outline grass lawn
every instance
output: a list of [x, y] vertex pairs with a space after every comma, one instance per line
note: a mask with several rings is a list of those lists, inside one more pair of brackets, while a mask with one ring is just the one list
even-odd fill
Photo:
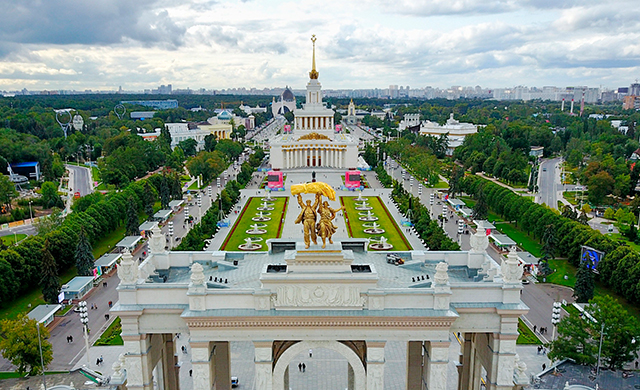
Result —
[[97, 259], [104, 254], [108, 252], [121, 240], [125, 237], [125, 228], [124, 224], [109, 234], [103, 237], [93, 248], [93, 254], [95, 259]]
[[0, 237], [1, 238], [3, 243], [8, 246], [13, 245], [17, 242], [19, 242], [28, 236], [25, 234], [18, 234], [16, 235], [12, 235], [4, 236]]
[[[261, 207], [263, 196], [251, 197], [243, 209], [240, 216], [227, 236], [220, 250], [235, 251], [239, 251], [238, 246], [245, 243], [245, 239], [249, 237], [259, 237], [263, 240], [257, 243], [262, 245], [261, 251], [267, 251], [269, 247], [265, 244], [267, 239], [276, 238], [280, 238], [282, 231], [281, 225], [286, 217], [286, 205], [288, 201], [288, 197], [272, 196], [274, 206], [274, 210], [263, 212], [272, 214], [268, 216], [272, 219], [265, 222], [257, 222], [252, 220], [259, 212], [256, 208]], [[250, 229], [252, 224], [265, 224], [267, 233], [260, 235], [250, 235], [245, 232]]]
[[10, 306], [0, 310], [0, 318], [5, 319], [14, 320], [21, 314], [25, 314], [27, 313], [37, 306], [46, 303], [43, 299], [41, 289], [35, 289], [31, 291], [23, 293], [22, 296], [10, 302]]
[[93, 345], [96, 346], [102, 346], [123, 345], [123, 340], [121, 336], [122, 329], [121, 325], [121, 321], [120, 317], [116, 317], [115, 319], [100, 337]]
[[[474, 209], [473, 208], [477, 201], [469, 197], [465, 196], [461, 196], [457, 198], [461, 200], [462, 200], [468, 208]], [[488, 220], [492, 222], [504, 222], [504, 218], [503, 218], [494, 212], [490, 210], [489, 209], [488, 216]]]
[[430, 188], [449, 188], [449, 184], [448, 183], [443, 181], [440, 181], [437, 183], [432, 187]]
[[541, 345], [542, 343], [532, 330], [528, 328], [521, 319], [519, 319], [518, 326], [518, 331], [519, 335], [517, 340], [517, 344], [524, 345]]
[[576, 196], [577, 192], [571, 191], [565, 191], [564, 193], [563, 191], [563, 196], [569, 203], [573, 205], [577, 205], [578, 204], [578, 200]]
[[[0, 372], [0, 380], [18, 378], [24, 377], [21, 375], [17, 372]], [[45, 375], [63, 374], [70, 373], [67, 371], [47, 371], [46, 370]]]
[[501, 223], [496, 226], [498, 230], [502, 232], [518, 243], [521, 248], [529, 252], [534, 256], [538, 258], [542, 257], [542, 245], [528, 234], [524, 232], [517, 227], [511, 223]]
[[[387, 242], [393, 246], [393, 250], [398, 251], [406, 251], [412, 249], [408, 242], [401, 231], [393, 218], [389, 215], [385, 205], [381, 201], [379, 197], [361, 197], [369, 201], [369, 205], [373, 208], [371, 211], [380, 220], [376, 221], [386, 232], [381, 235], [387, 238]], [[361, 211], [355, 210], [357, 197], [350, 197], [342, 196], [340, 199], [341, 203], [345, 208], [344, 216], [347, 224], [348, 233], [350, 237], [359, 238], [372, 238], [378, 236], [365, 233], [363, 224], [369, 224], [369, 222], [360, 221], [358, 218]]]
[[640, 245], [628, 240], [626, 237], [619, 233], [612, 233], [608, 234], [611, 238], [624, 242], [636, 251], [640, 252]]

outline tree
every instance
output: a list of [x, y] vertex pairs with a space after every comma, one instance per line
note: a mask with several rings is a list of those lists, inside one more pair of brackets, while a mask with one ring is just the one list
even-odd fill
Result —
[[449, 193], [452, 198], [455, 198], [456, 194], [461, 193], [460, 186], [460, 182], [464, 176], [464, 169], [455, 163], [452, 169], [451, 174], [449, 180]]
[[593, 264], [590, 255], [586, 254], [586, 256], [580, 263], [579, 268], [576, 274], [576, 281], [573, 295], [578, 303], [585, 303], [592, 299], [594, 295], [595, 286], [594, 281], [593, 272], [591, 268]]
[[611, 193], [615, 184], [615, 180], [607, 171], [601, 171], [596, 174], [590, 177], [588, 181], [588, 198], [590, 203], [598, 205], [603, 203], [604, 199], [606, 195]]
[[56, 184], [52, 182], [44, 182], [41, 187], [42, 197], [42, 204], [44, 208], [48, 209], [54, 207], [60, 208], [60, 209], [64, 208], [64, 204], [58, 193]]
[[58, 304], [58, 297], [61, 288], [55, 260], [49, 250], [49, 243], [46, 239], [42, 252], [41, 275], [41, 281], [42, 291], [44, 299], [47, 303], [54, 304]]
[[594, 341], [591, 325], [591, 321], [572, 311], [567, 317], [562, 318], [557, 328], [558, 334], [557, 339], [551, 342], [548, 357], [553, 360], [557, 360], [567, 358], [573, 359], [577, 364], [586, 365], [591, 365], [597, 363], [597, 345]]
[[133, 197], [131, 195], [128, 199], [127, 214], [126, 235], [132, 236], [140, 234], [138, 229], [139, 223], [139, 218], [138, 214], [137, 205]]
[[204, 150], [208, 152], [213, 152], [216, 148], [217, 143], [217, 139], [215, 135], [211, 134], [210, 134], [206, 136], [205, 136], [204, 140], [205, 142], [204, 146]]
[[144, 200], [145, 213], [147, 214], [148, 218], [152, 217], [154, 213], [153, 211], [153, 207], [155, 199], [155, 195], [153, 190], [151, 186], [147, 180], [144, 185], [144, 195], [143, 202]]
[[543, 255], [543, 259], [555, 258], [555, 246], [556, 242], [555, 231], [553, 224], [545, 225], [545, 229], [542, 238], [543, 245], [542, 249]]
[[488, 215], [488, 207], [483, 190], [480, 190], [477, 195], [477, 201], [473, 208], [473, 220], [486, 220]]
[[49, 216], [43, 218], [39, 218], [34, 224], [37, 231], [39, 235], [45, 235], [52, 231], [56, 230], [61, 226], [64, 221], [64, 218], [60, 209], [54, 208], [53, 207], [52, 212]]
[[585, 308], [585, 312], [590, 316], [583, 316], [574, 312], [561, 320], [558, 326], [558, 338], [550, 344], [549, 358], [554, 360], [566, 358], [571, 358], [579, 364], [592, 365], [596, 363], [601, 335], [602, 341], [601, 361], [606, 366], [613, 369], [621, 369], [627, 363], [633, 360], [640, 349], [640, 343], [631, 341], [640, 339], [640, 324], [636, 318], [625, 310], [614, 298], [605, 295], [593, 298]]
[[169, 187], [166, 176], [164, 175], [163, 174], [160, 189], [160, 196], [161, 206], [163, 209], [167, 209], [170, 201], [170, 192]]
[[42, 345], [42, 362], [46, 368], [53, 359], [51, 343], [48, 341], [49, 333], [47, 327], [40, 327], [40, 340], [38, 340], [38, 324], [34, 319], [30, 319], [25, 315], [23, 315], [15, 320], [9, 320], [7, 319], [0, 321], [0, 349], [4, 358], [8, 360], [16, 367], [19, 374], [23, 375], [27, 373], [32, 376], [40, 374], [42, 369], [39, 346]]
[[85, 276], [92, 276], [94, 267], [94, 257], [92, 251], [92, 247], [85, 233], [84, 227], [81, 227], [78, 239], [78, 242], [75, 253], [75, 259], [78, 275]]
[[185, 140], [178, 143], [178, 147], [183, 150], [185, 156], [193, 156], [196, 154], [197, 142], [196, 140], [190, 138]]
[[11, 210], [11, 201], [18, 196], [18, 192], [15, 190], [15, 186], [10, 180], [8, 176], [0, 174], [0, 205], [4, 205], [7, 206], [6, 210], [9, 211]]
[[[599, 323], [591, 323], [595, 341], [599, 341], [601, 324], [604, 324], [604, 334], [602, 348], [602, 357], [604, 362], [612, 369], [621, 369], [627, 363], [634, 360], [640, 347], [640, 324], [636, 317], [629, 313], [612, 297], [607, 295], [603, 296], [598, 296], [591, 300], [585, 310], [591, 314]], [[635, 339], [635, 344], [631, 341]]]

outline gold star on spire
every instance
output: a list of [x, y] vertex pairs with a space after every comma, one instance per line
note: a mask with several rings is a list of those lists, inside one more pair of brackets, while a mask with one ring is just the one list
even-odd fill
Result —
[[317, 39], [315, 35], [316, 34], [312, 35], [311, 40], [313, 44], [313, 48], [312, 65], [312, 69], [309, 73], [310, 80], [311, 79], [318, 79], [319, 74], [316, 69], [315, 58], [315, 43]]

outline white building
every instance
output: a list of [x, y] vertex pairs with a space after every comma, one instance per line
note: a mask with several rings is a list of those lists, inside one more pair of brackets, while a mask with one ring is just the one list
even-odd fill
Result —
[[[232, 130], [232, 125], [228, 123], [222, 123], [210, 124], [207, 122], [198, 124], [183, 122], [178, 123], [167, 123], [165, 124], [171, 136], [171, 149], [177, 147], [179, 143], [188, 139], [194, 139], [197, 143], [196, 150], [199, 151], [204, 149], [205, 141], [205, 136], [212, 134], [219, 140], [224, 139], [230, 139]], [[145, 139], [152, 140], [157, 138], [160, 134], [159, 132], [145, 134]]]
[[334, 111], [328, 108], [322, 100], [322, 94], [321, 85], [318, 80], [318, 73], [315, 66], [315, 36], [314, 39], [312, 67], [306, 89], [306, 101], [302, 108], [294, 110], [294, 129], [292, 133], [283, 134], [270, 141], [270, 162], [273, 169], [284, 169], [302, 167], [329, 167], [345, 169], [356, 168], [358, 160], [358, 142], [348, 134], [340, 133], [335, 133]]
[[287, 112], [293, 112], [296, 108], [296, 100], [295, 96], [291, 90], [287, 85], [284, 90], [281, 94], [278, 101], [274, 96], [272, 103], [272, 113], [275, 118], [278, 115], [283, 115]]
[[[387, 263], [385, 254], [365, 251], [365, 240], [349, 239], [328, 245], [326, 249], [313, 248], [306, 251], [299, 239], [277, 239], [269, 242], [270, 252], [227, 256], [227, 252], [166, 252], [164, 236], [157, 228], [150, 241], [150, 256], [140, 264], [127, 252], [118, 267], [120, 282], [118, 289], [119, 299], [111, 311], [121, 318], [127, 390], [152, 390], [156, 381], [159, 389], [174, 390], [181, 388], [175, 336], [179, 333], [190, 341], [193, 389], [231, 390], [230, 341], [248, 341], [253, 342], [255, 390], [289, 390], [289, 366], [296, 356], [310, 349], [328, 348], [347, 358], [348, 390], [380, 390], [384, 388], [385, 370], [385, 346], [388, 341], [406, 342], [406, 389], [446, 390], [449, 375], [451, 335], [457, 334], [462, 344], [458, 364], [458, 389], [512, 390], [528, 383], [523, 364], [517, 357], [518, 319], [529, 310], [521, 301], [523, 267], [514, 251], [498, 265], [487, 254], [488, 238], [482, 228], [472, 238], [472, 250], [468, 252], [413, 251], [402, 254], [406, 264], [399, 266]], [[111, 378], [112, 385], [124, 380], [119, 373]]]
[[402, 131], [408, 128], [420, 125], [420, 114], [418, 113], [410, 113], [404, 115], [404, 119], [400, 121], [398, 128], [398, 130]]
[[464, 141], [464, 138], [468, 135], [475, 134], [477, 131], [477, 126], [470, 123], [461, 123], [453, 118], [454, 114], [451, 112], [450, 117], [444, 125], [441, 125], [436, 122], [432, 122], [427, 120], [422, 123], [420, 127], [420, 134], [438, 137], [445, 134], [448, 134], [448, 138], [447, 155], [452, 155], [455, 148], [461, 146]]

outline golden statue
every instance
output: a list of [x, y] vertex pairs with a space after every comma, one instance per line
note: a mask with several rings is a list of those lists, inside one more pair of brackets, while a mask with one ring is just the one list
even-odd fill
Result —
[[[326, 247], [326, 239], [333, 243], [331, 237], [335, 233], [337, 228], [332, 221], [335, 217], [336, 212], [343, 208], [335, 209], [330, 208], [328, 202], [321, 203], [322, 195], [335, 202], [336, 198], [335, 190], [325, 182], [313, 182], [307, 183], [291, 185], [291, 194], [296, 196], [302, 211], [295, 221], [296, 224], [303, 223], [305, 248], [308, 249], [312, 240], [317, 246], [317, 238], [318, 234], [322, 238], [323, 242], [322, 248]], [[301, 193], [315, 194], [315, 201], [312, 206], [310, 199], [304, 204], [302, 198]], [[320, 222], [316, 225], [317, 214], [320, 214]]]
[[322, 248], [326, 248], [326, 239], [328, 238], [330, 243], [333, 245], [332, 236], [337, 230], [337, 226], [332, 222], [335, 217], [337, 212], [343, 209], [343, 207], [336, 209], [330, 208], [328, 203], [329, 202], [325, 201], [319, 205], [317, 211], [320, 216], [320, 220], [316, 227], [317, 234], [322, 238]]
[[303, 223], [305, 248], [309, 249], [311, 239], [317, 246], [317, 239], [315, 225], [317, 215], [315, 210], [320, 203], [321, 197], [321, 193], [316, 193], [316, 197], [313, 205], [311, 205], [311, 201], [307, 200], [305, 205], [302, 200], [302, 196], [298, 192], [297, 199], [299, 204], [302, 209], [301, 213], [295, 221], [296, 224]]

